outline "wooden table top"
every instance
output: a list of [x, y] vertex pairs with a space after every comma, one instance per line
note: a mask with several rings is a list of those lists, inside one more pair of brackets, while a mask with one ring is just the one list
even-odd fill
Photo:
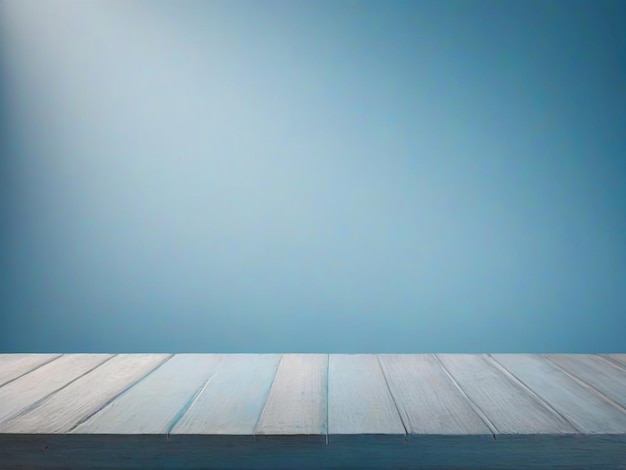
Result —
[[[148, 464], [155, 468], [329, 468], [483, 468], [556, 468], [560, 465], [588, 465], [580, 468], [626, 468], [626, 354], [579, 355], [575, 354], [179, 354], [0, 354], [0, 468], [66, 468], [71, 462], [77, 468], [138, 468]], [[504, 455], [527, 463], [516, 467]], [[552, 466], [540, 459], [551, 453]]]

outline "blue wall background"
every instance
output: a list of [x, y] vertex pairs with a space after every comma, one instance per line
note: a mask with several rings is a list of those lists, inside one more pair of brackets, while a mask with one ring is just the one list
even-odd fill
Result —
[[593, 0], [421, 1], [66, 1], [3, 0], [0, 6], [1, 171], [0, 176], [0, 351], [5, 352], [271, 352], [625, 352], [626, 340], [626, 2]]

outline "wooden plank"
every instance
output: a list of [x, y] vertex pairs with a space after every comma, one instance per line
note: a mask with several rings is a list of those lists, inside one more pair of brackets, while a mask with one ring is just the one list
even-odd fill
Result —
[[72, 431], [74, 433], [133, 434], [164, 434], [169, 432], [171, 424], [179, 417], [179, 413], [211, 376], [222, 359], [222, 355], [212, 354], [178, 354], [166, 362], [127, 392], [117, 397], [108, 405]]
[[551, 411], [543, 404], [521, 387], [513, 382], [492, 364], [485, 355], [455, 354], [439, 354], [437, 356], [445, 368], [467, 396], [481, 411], [499, 434], [576, 433], [575, 428], [561, 417]]
[[172, 355], [162, 354], [123, 354], [117, 356], [98, 367], [28, 411], [0, 424], [0, 432], [7, 433], [60, 433], [69, 432], [72, 428], [88, 418], [106, 405], [106, 404], [157, 367]]
[[171, 434], [227, 434], [231, 435], [244, 434], [253, 435], [255, 427], [265, 403], [281, 357], [279, 354], [232, 354], [226, 356], [211, 378], [176, 425], [172, 428]]
[[0, 423], [22, 412], [28, 407], [45, 398], [96, 367], [113, 356], [109, 354], [72, 354], [62, 356], [55, 360], [50, 362], [15, 380], [0, 388]]
[[404, 436], [405, 430], [377, 359], [375, 355], [368, 354], [348, 355], [331, 354], [329, 358], [328, 383], [328, 434], [392, 434]]
[[[280, 362], [275, 355], [234, 355], [231, 365], [219, 364], [212, 375], [200, 380], [197, 367], [175, 356], [159, 367], [159, 360], [148, 366], [140, 354], [120, 362], [120, 356], [107, 361], [81, 376], [78, 370], [57, 359], [0, 388], [0, 412], [7, 402], [2, 394], [16, 400], [20, 388], [26, 396], [39, 387], [51, 392], [0, 425], [0, 466], [1, 470], [25, 469], [164, 468], [193, 470], [198, 468], [247, 469], [417, 468], [432, 469], [455, 468], [543, 469], [562, 468], [626, 469], [625, 434], [621, 405], [606, 393], [595, 388], [596, 375], [615, 389], [626, 372], [611, 356], [565, 357], [578, 375], [591, 374], [594, 386], [543, 357], [528, 355], [380, 355], [378, 371], [370, 356], [288, 354]], [[395, 403], [409, 432], [407, 440], [400, 434], [368, 434], [368, 429], [388, 429], [391, 398]], [[274, 357], [275, 380], [269, 372], [256, 382], [269, 394], [268, 399], [255, 387], [253, 375], [272, 368], [252, 364], [250, 356], [262, 363]], [[168, 433], [162, 430], [190, 419], [199, 426], [188, 433]], [[146, 414], [156, 413], [149, 426], [133, 428], [133, 417], [121, 426], [128, 412], [141, 421]], [[99, 419], [118, 422], [119, 427], [85, 429]], [[79, 375], [55, 391], [52, 382], [71, 372]], [[554, 419], [574, 423], [565, 430], [554, 424]], [[255, 434], [253, 419], [259, 412], [266, 400]], [[43, 411], [40, 424], [29, 414]], [[490, 429], [499, 434], [495, 440], [485, 433]], [[380, 417], [374, 409], [381, 400]], [[517, 430], [507, 433], [507, 426], [514, 426]], [[156, 434], [142, 432], [157, 429]], [[195, 381], [195, 388], [185, 382]]]
[[626, 407], [626, 372], [618, 366], [608, 363], [603, 359], [594, 355], [582, 354], [550, 354], [542, 356], [560, 367], [565, 371], [584, 383], [589, 385], [622, 407]]
[[626, 414], [608, 403], [596, 394], [574, 381], [566, 374], [549, 362], [537, 355], [523, 354], [495, 354], [491, 356], [512, 374], [576, 427], [579, 432], [588, 433], [601, 433], [610, 434], [626, 432]]
[[626, 369], [626, 354], [603, 354], [605, 355], [600, 355], [607, 358], [617, 364], [621, 367]]
[[23, 375], [61, 356], [60, 354], [19, 354], [0, 354], [0, 386], [18, 378]]
[[285, 354], [282, 358], [261, 417], [255, 432], [260, 435], [284, 435], [289, 434], [312, 435], [326, 435], [327, 429], [327, 376], [328, 354]]
[[413, 434], [460, 435], [466, 434], [491, 436], [492, 431], [476, 412], [470, 403], [458, 389], [433, 355], [382, 354], [378, 356], [393, 395], [408, 432]]

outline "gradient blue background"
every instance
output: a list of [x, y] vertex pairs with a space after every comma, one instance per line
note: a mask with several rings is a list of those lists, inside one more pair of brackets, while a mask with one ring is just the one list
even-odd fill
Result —
[[0, 105], [2, 133], [0, 171], [0, 351], [16, 352], [626, 352], [626, 1], [211, 1], [66, 1], [0, 0]]

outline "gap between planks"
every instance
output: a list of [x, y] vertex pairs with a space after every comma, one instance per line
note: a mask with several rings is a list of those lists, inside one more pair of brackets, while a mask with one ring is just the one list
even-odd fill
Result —
[[574, 381], [591, 392], [595, 394], [600, 397], [600, 398], [614, 407], [625, 413], [626, 413], [626, 408], [616, 401], [611, 397], [595, 387], [594, 385], [578, 377], [572, 373], [567, 370], [559, 364], [551, 359], [549, 355], [544, 354], [539, 355]]
[[[87, 415], [82, 418], [68, 429], [66, 433], [70, 433], [82, 424], [86, 422], [113, 402], [120, 397], [127, 393], [130, 389], [160, 368], [162, 365], [174, 357], [174, 354], [171, 354], [162, 361], [155, 367], [139, 378], [103, 404], [95, 411]], [[101, 363], [99, 366], [93, 369], [94, 370], [102, 365]], [[117, 358], [117, 355], [113, 356]]]
[[65, 354], [57, 354], [59, 355], [54, 355], [47, 360], [32, 367], [33, 368], [28, 368], [23, 372], [12, 378], [4, 382], [0, 383], [0, 387], [2, 387], [13, 382], [30, 373], [56, 360], [63, 356]]
[[268, 389], [265, 401], [257, 419], [253, 429], [253, 434], [256, 441], [257, 431], [258, 427], [265, 412], [268, 399], [270, 393], [274, 385], [276, 379], [277, 373], [283, 360], [284, 354], [281, 354], [280, 358], [277, 363], [271, 383]]
[[470, 398], [450, 372], [445, 366], [437, 354], [433, 354], [433, 355], [443, 370], [453, 383], [455, 386], [468, 402], [473, 409], [476, 413], [484, 422], [490, 430], [492, 434], [493, 439], [496, 440], [496, 435], [498, 432], [496, 427], [486, 415], [480, 407]]
[[170, 440], [171, 432], [178, 423], [197, 400], [198, 398], [204, 391], [215, 374], [214, 370], [187, 401], [172, 420], [167, 429], [166, 434], [166, 439]]
[[378, 353], [376, 356], [377, 363], [385, 382], [388, 392], [392, 399], [394, 405], [398, 414], [400, 421], [404, 429], [405, 435], [404, 439], [406, 443], [408, 439], [408, 431], [407, 426], [402, 417], [402, 414], [398, 405], [396, 398], [393, 393], [390, 386], [388, 378], [382, 365], [380, 360], [380, 356]]
[[583, 432], [565, 416], [553, 407], [549, 402], [540, 396], [511, 371], [493, 357], [492, 354], [486, 354], [493, 366], [501, 371], [504, 375], [508, 377], [511, 382], [518, 387], [535, 398], [535, 400], [541, 404], [546, 409], [550, 412], [556, 415], [568, 423], [575, 430], [580, 433]]
[[[2, 420], [0, 424], [20, 417], [28, 413], [48, 400], [56, 394], [101, 366], [118, 355], [114, 354], [95, 366], [72, 379], [60, 387], [25, 407], [17, 413]], [[41, 367], [50, 363], [64, 356], [65, 354], [58, 356], [51, 360], [29, 371], [28, 373], [33, 372]], [[10, 382], [7, 382], [1, 386], [3, 387]], [[22, 377], [27, 374], [24, 374], [18, 378]]]

